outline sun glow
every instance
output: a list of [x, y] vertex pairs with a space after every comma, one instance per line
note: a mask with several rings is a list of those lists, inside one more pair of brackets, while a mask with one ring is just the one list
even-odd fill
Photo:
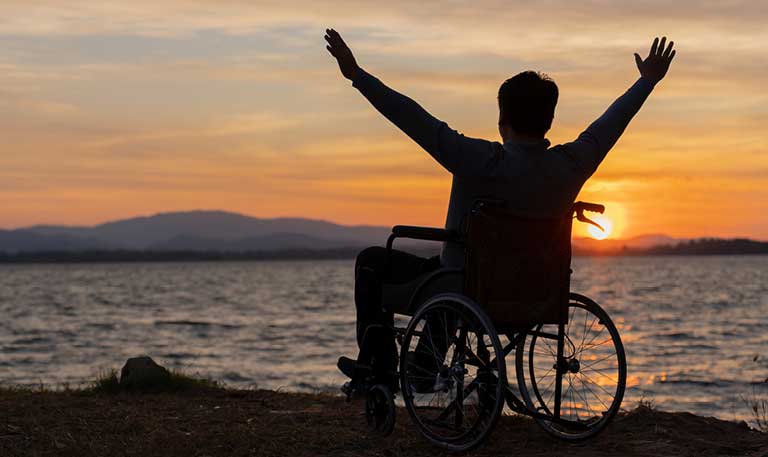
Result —
[[603, 215], [595, 215], [589, 217], [602, 226], [604, 230], [600, 230], [599, 228], [595, 226], [590, 224], [587, 228], [589, 235], [598, 240], [602, 240], [607, 238], [611, 235], [613, 227], [613, 221], [605, 216]]

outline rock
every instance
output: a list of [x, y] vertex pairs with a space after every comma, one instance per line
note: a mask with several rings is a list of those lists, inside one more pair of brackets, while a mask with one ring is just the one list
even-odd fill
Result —
[[154, 360], [147, 356], [142, 356], [128, 359], [121, 371], [120, 380], [121, 387], [127, 390], [154, 391], [160, 391], [167, 388], [170, 378], [170, 374], [167, 369], [157, 364]]

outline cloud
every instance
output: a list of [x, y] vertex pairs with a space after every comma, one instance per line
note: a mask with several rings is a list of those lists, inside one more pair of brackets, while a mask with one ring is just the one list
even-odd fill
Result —
[[[6, 0], [0, 4], [0, 145], [0, 194], [9, 205], [0, 226], [48, 214], [51, 222], [73, 222], [200, 205], [238, 210], [258, 215], [308, 215], [354, 223], [402, 221], [440, 225], [451, 179], [433, 160], [377, 114], [343, 78], [323, 48], [322, 31], [328, 25], [343, 31], [362, 65], [467, 135], [496, 139], [496, 90], [503, 79], [528, 67], [549, 72], [561, 87], [561, 100], [551, 138], [555, 143], [570, 141], [638, 77], [631, 53], [645, 51], [654, 34], [669, 33], [680, 49], [669, 77], [659, 86], [583, 193], [591, 198], [621, 200], [630, 211], [629, 235], [639, 230], [694, 232], [702, 227], [725, 231], [708, 222], [709, 208], [699, 216], [681, 205], [703, 204], [707, 187], [720, 187], [709, 207], [720, 210], [736, 199], [745, 214], [765, 212], [766, 105], [764, 43], [768, 41], [768, 3], [749, 1], [614, 2], [520, 1], [448, 2], [392, 0], [388, 2], [324, 1], [169, 0], [39, 1]], [[657, 195], [675, 195], [661, 204], [666, 215], [653, 211]], [[758, 216], [743, 216], [748, 224], [768, 230]], [[77, 215], [65, 212], [77, 201]], [[677, 215], [686, 214], [688, 226]]]
[[[426, 33], [436, 28], [446, 35], [445, 25], [464, 26], [454, 29], [453, 35], [464, 36], [472, 29], [501, 30], [514, 37], [518, 30], [538, 29], [543, 34], [564, 25], [569, 26], [569, 31], [594, 30], [596, 24], [605, 29], [620, 30], [630, 24], [679, 24], [681, 18], [686, 18], [686, 23], [729, 26], [737, 30], [760, 26], [768, 11], [765, 3], [744, 0], [724, 2], [714, 0], [669, 2], [657, 0], [638, 2], [607, 2], [595, 0], [573, 4], [565, 0], [535, 2], [497, 0], [448, 5], [438, 0], [417, 2], [394, 0], [384, 3], [347, 0], [326, 1], [228, 0], [167, 0], [162, 2], [137, 0], [128, 3], [117, 0], [72, 0], [64, 4], [54, 0], [29, 2], [24, 0], [5, 0], [2, 6], [2, 27], [8, 34], [141, 34], [165, 36], [199, 30], [222, 30], [228, 33], [247, 33], [264, 26], [280, 27], [320, 25], [335, 23], [350, 23], [356, 27], [373, 29], [377, 37], [386, 36], [386, 31], [401, 27], [420, 27]], [[561, 42], [579, 42], [578, 33], [563, 34], [562, 29], [557, 32]]]

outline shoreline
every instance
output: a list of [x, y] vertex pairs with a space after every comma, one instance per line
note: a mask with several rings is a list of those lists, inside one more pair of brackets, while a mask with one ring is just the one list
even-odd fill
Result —
[[[114, 256], [103, 254], [114, 254], [114, 252], [98, 252], [93, 255], [83, 255], [83, 253], [44, 253], [0, 254], [0, 265], [46, 265], [95, 264], [182, 263], [267, 262], [299, 262], [340, 260], [353, 261], [361, 248], [354, 251], [313, 252], [309, 254], [302, 252], [288, 254], [278, 253], [202, 253], [198, 252], [155, 255], [136, 251], [126, 251]], [[768, 256], [768, 252], [740, 253], [704, 253], [646, 252], [642, 253], [624, 252], [574, 252], [573, 258], [698, 258], [723, 257], [754, 258]], [[439, 255], [438, 251], [421, 252], [417, 250], [412, 253], [426, 256]]]
[[[445, 454], [420, 435], [404, 409], [398, 408], [395, 433], [389, 438], [369, 437], [363, 417], [361, 400], [346, 404], [343, 398], [326, 394], [285, 393], [267, 390], [242, 390], [221, 388], [213, 384], [170, 393], [111, 393], [92, 389], [51, 391], [0, 387], [0, 456], [41, 455], [88, 456], [107, 455], [178, 456], [185, 455], [230, 456], [235, 455], [286, 456], [432, 456]], [[549, 436], [529, 418], [518, 416], [503, 416], [489, 440], [471, 454], [478, 456], [512, 455], [527, 456], [569, 455], [576, 457], [592, 455], [615, 456], [674, 455], [682, 456], [765, 455], [768, 451], [768, 434], [751, 428], [744, 422], [738, 423], [686, 413], [663, 412], [643, 404], [633, 410], [620, 413], [602, 434], [581, 443], [565, 443]]]

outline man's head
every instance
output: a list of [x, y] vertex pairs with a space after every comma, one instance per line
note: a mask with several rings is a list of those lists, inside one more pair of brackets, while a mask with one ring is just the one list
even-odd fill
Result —
[[499, 131], [505, 138], [505, 131], [524, 137], [543, 138], [551, 126], [559, 94], [557, 86], [548, 76], [534, 71], [524, 71], [503, 82], [498, 92], [499, 114]]

